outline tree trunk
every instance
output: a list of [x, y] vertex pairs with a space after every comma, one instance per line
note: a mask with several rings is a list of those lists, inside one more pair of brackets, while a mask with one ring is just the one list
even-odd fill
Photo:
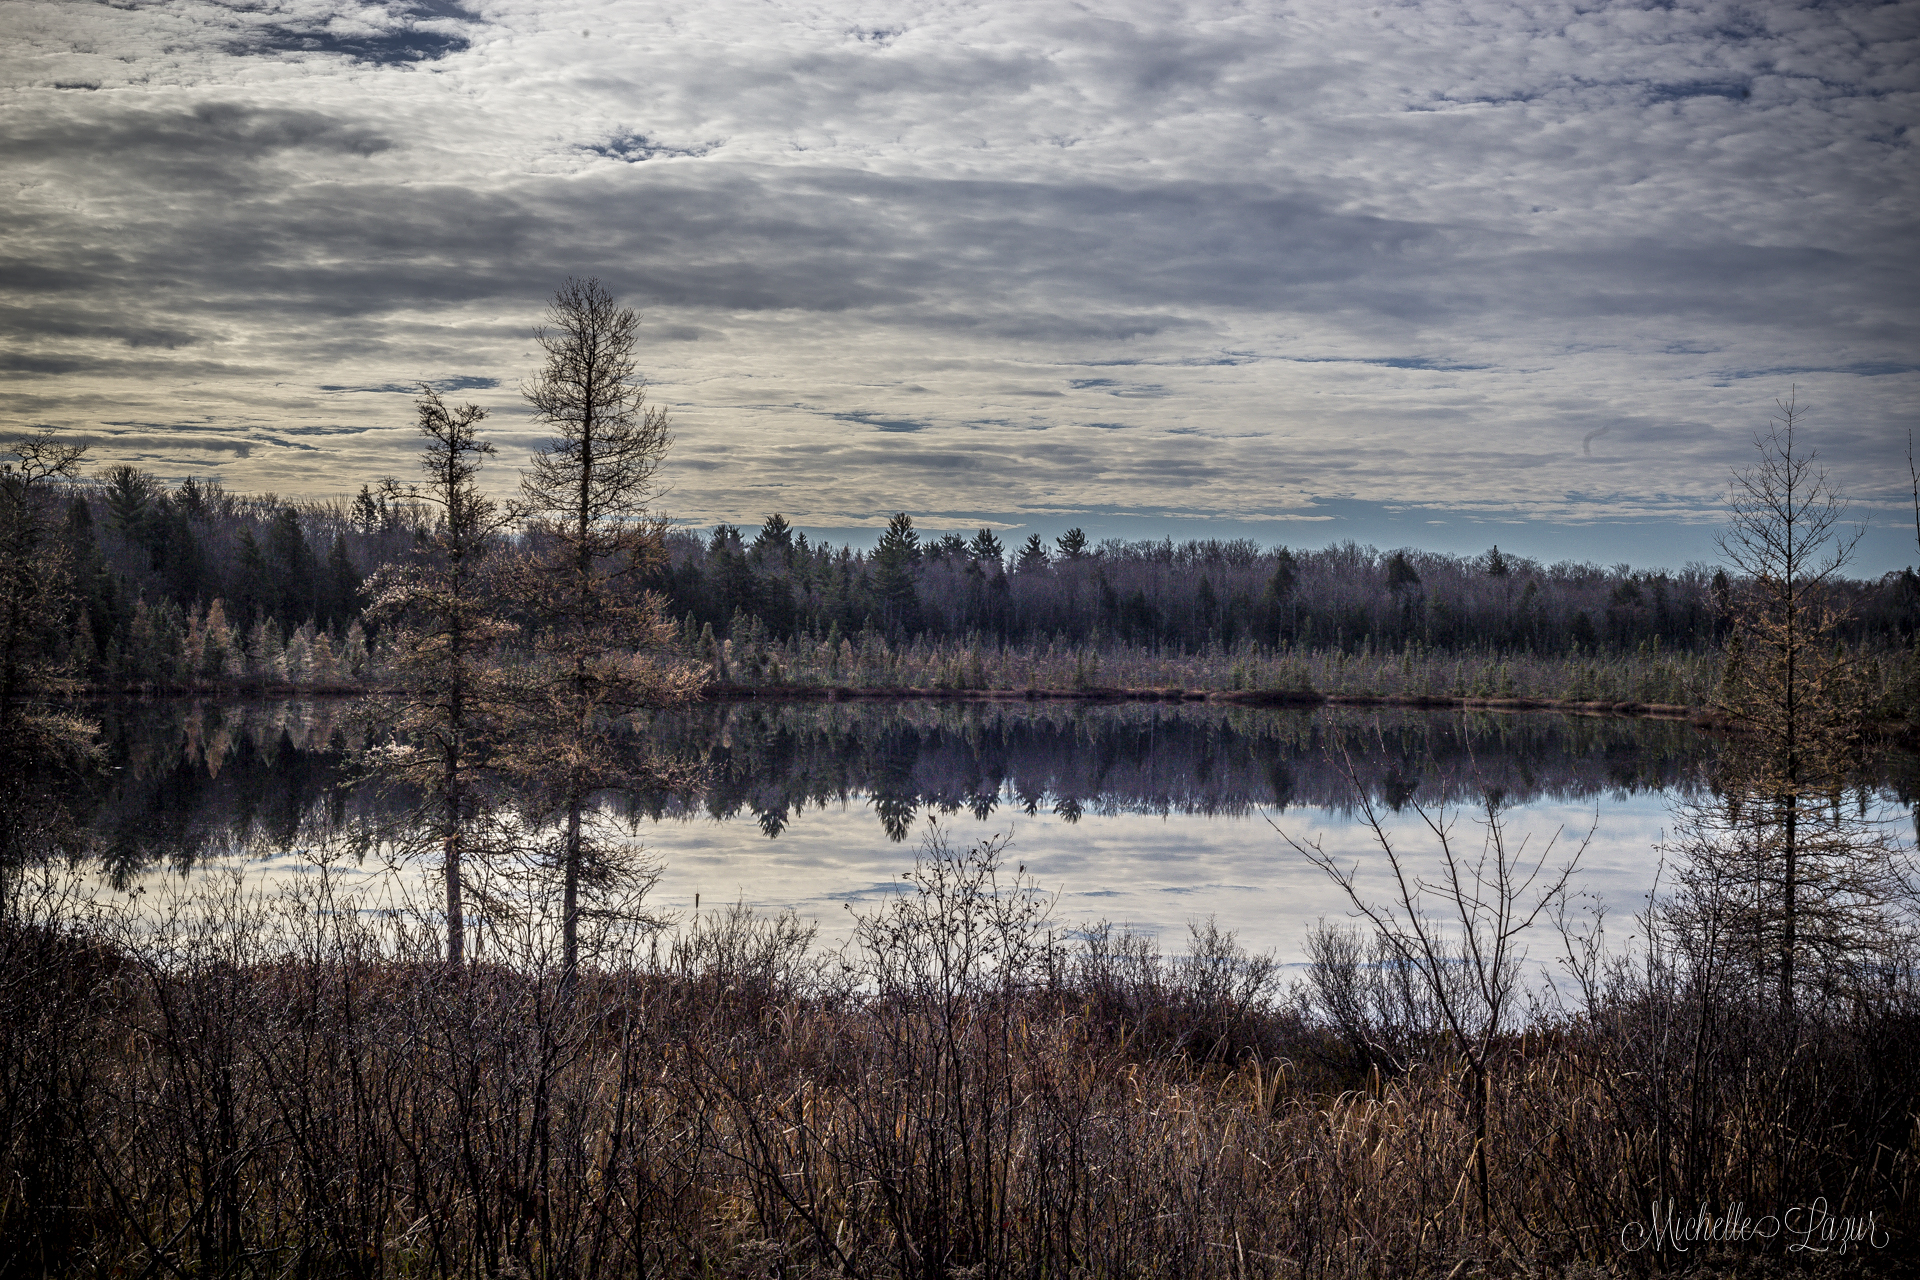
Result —
[[461, 859], [460, 834], [456, 828], [449, 833], [445, 841], [445, 864], [447, 931], [447, 962], [456, 969], [464, 963], [464, 929], [461, 881]]
[[1779, 999], [1782, 1017], [1791, 1021], [1794, 1014], [1794, 962], [1797, 945], [1797, 795], [1790, 792], [1786, 796], [1782, 935]]
[[563, 853], [563, 942], [561, 990], [570, 997], [577, 981], [578, 959], [578, 893], [580, 873], [583, 798], [576, 795], [569, 798], [567, 828]]

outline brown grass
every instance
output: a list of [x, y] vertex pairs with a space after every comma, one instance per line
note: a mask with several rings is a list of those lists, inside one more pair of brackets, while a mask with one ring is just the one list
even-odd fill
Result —
[[806, 930], [735, 910], [697, 923], [662, 954], [606, 956], [567, 1000], [552, 974], [486, 964], [449, 971], [410, 926], [319, 899], [231, 905], [225, 918], [141, 929], [11, 896], [0, 938], [0, 1272], [161, 1276], [1382, 1276], [1647, 1272], [1701, 1259], [1741, 1269], [1795, 1263], [1781, 1239], [1682, 1252], [1622, 1249], [1621, 1230], [1668, 1196], [1685, 1212], [1740, 1202], [1756, 1217], [1824, 1195], [1834, 1213], [1876, 1213], [1883, 1247], [1852, 1246], [1840, 1265], [1892, 1265], [1910, 1247], [1918, 1016], [1905, 998], [1784, 1031], [1745, 1005], [1695, 1009], [1683, 984], [1626, 975], [1579, 1013], [1537, 1016], [1500, 1042], [1489, 1143], [1498, 1195], [1484, 1227], [1470, 1185], [1475, 1142], [1460, 1069], [1414, 1008], [1376, 999], [1334, 1012], [1206, 928], [1183, 957], [1105, 930], [1063, 945], [1020, 882], [979, 851], [923, 867], [918, 891], [865, 921], [848, 951], [820, 955]]

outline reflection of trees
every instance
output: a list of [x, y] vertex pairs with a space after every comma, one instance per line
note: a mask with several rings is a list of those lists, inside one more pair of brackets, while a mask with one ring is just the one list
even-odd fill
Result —
[[1687, 784], [1712, 742], [1685, 724], [1661, 721], [1398, 712], [1372, 714], [1135, 704], [1114, 706], [859, 703], [707, 706], [658, 720], [652, 730], [661, 750], [708, 761], [709, 781], [699, 796], [652, 796], [642, 802], [655, 815], [752, 816], [772, 835], [808, 808], [866, 794], [891, 837], [902, 838], [920, 811], [971, 812], [984, 821], [1004, 801], [1021, 812], [1239, 815], [1269, 804], [1347, 808], [1351, 797], [1341, 757], [1349, 756], [1372, 797], [1391, 808], [1477, 801], [1488, 786], [1515, 802], [1640, 792]]
[[[705, 763], [698, 786], [617, 797], [618, 808], [633, 819], [751, 817], [769, 838], [780, 836], [806, 809], [868, 800], [888, 835], [902, 840], [923, 812], [968, 813], [985, 822], [1004, 805], [1020, 813], [1239, 815], [1264, 806], [1346, 808], [1351, 802], [1343, 753], [1379, 805], [1477, 804], [1490, 787], [1515, 804], [1543, 798], [1575, 801], [1689, 785], [1714, 750], [1713, 740], [1679, 723], [1598, 718], [1275, 710], [1146, 704], [1142, 705], [853, 704], [705, 705], [658, 717], [647, 735], [625, 746]], [[84, 798], [85, 815], [121, 876], [157, 860], [184, 866], [205, 852], [241, 848], [279, 852], [360, 819], [396, 817], [412, 798], [366, 786], [338, 788], [357, 731], [351, 703], [121, 705], [101, 713], [114, 767]], [[1903, 794], [1912, 790], [1903, 773], [1887, 782]]]
[[102, 779], [77, 800], [84, 820], [95, 833], [108, 877], [118, 883], [156, 862], [184, 869], [202, 857], [235, 851], [282, 852], [393, 805], [397, 797], [381, 797], [368, 787], [340, 788], [347, 752], [358, 732], [344, 704], [145, 703], [108, 706], [101, 717], [110, 765]]

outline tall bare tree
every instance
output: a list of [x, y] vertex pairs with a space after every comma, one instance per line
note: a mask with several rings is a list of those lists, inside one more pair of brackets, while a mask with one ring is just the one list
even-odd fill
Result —
[[417, 405], [420, 431], [427, 441], [420, 460], [423, 483], [389, 486], [387, 491], [435, 512], [415, 564], [380, 576], [371, 616], [394, 625], [392, 659], [408, 693], [396, 722], [398, 742], [378, 759], [384, 773], [417, 786], [431, 798], [431, 815], [425, 827], [441, 852], [446, 898], [447, 960], [457, 966], [465, 959], [466, 924], [463, 897], [463, 871], [477, 775], [485, 766], [501, 720], [498, 683], [492, 659], [498, 644], [513, 630], [497, 613], [488, 573], [502, 534], [519, 516], [519, 507], [486, 498], [476, 483], [483, 459], [496, 452], [477, 432], [487, 412], [473, 403], [449, 408], [432, 388], [423, 385]]
[[562, 878], [562, 977], [569, 989], [578, 971], [581, 892], [621, 878], [619, 851], [594, 841], [585, 830], [586, 805], [595, 791], [630, 780], [609, 738], [615, 718], [639, 708], [666, 705], [693, 695], [698, 677], [682, 664], [654, 659], [669, 650], [675, 633], [658, 597], [640, 590], [640, 581], [663, 556], [663, 524], [648, 508], [670, 439], [666, 411], [647, 404], [636, 358], [639, 317], [621, 306], [596, 279], [569, 279], [556, 293], [537, 338], [546, 355], [545, 365], [524, 392], [538, 420], [557, 434], [531, 458], [521, 486], [528, 514], [527, 552], [514, 571], [515, 599], [531, 623], [534, 662], [521, 694], [511, 759], [564, 820], [554, 857]]
[[24, 440], [14, 447], [15, 462], [0, 464], [0, 724], [11, 730], [34, 675], [48, 673], [32, 642], [35, 629], [44, 623], [55, 604], [63, 600], [68, 578], [61, 549], [49, 536], [51, 522], [46, 494], [51, 482], [75, 477], [86, 446], [66, 444], [49, 432]]

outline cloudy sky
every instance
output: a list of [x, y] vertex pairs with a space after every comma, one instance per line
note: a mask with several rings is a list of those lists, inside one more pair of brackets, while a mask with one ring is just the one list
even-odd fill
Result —
[[1708, 557], [1718, 498], [1776, 400], [1797, 386], [1812, 443], [1876, 528], [1857, 569], [1874, 573], [1915, 559], [1906, 435], [1920, 417], [1920, 177], [1909, 127], [1920, 112], [1920, 3], [1231, 3], [939, 3], [753, 0], [235, 0], [4, 0], [0, 137], [0, 432], [50, 425], [96, 442], [92, 458], [297, 495], [334, 495], [412, 465], [411, 385], [425, 379], [487, 406], [507, 465], [535, 439], [517, 388], [537, 365], [529, 331], [561, 278], [595, 274], [645, 315], [645, 370], [677, 426], [663, 508], [688, 523], [755, 522], [775, 508], [810, 530], [869, 530], [903, 508], [929, 530], [977, 526], [1121, 536], [1238, 536], [1313, 546], [1337, 539], [1654, 564]]

